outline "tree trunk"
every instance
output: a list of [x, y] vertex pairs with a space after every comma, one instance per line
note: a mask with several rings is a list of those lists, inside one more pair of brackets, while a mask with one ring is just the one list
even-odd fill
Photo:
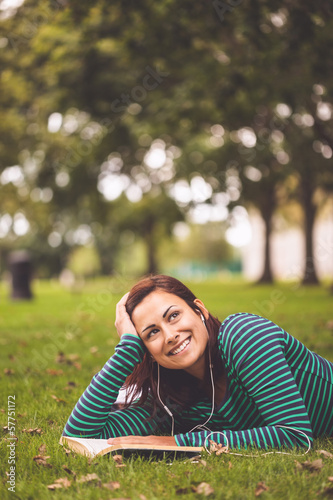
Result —
[[312, 200], [313, 198], [313, 188], [310, 182], [304, 179], [301, 183], [302, 186], [304, 217], [305, 215], [305, 269], [302, 281], [302, 285], [318, 285], [319, 283], [315, 267], [315, 262], [313, 250], [313, 231], [316, 212], [316, 208]]
[[270, 249], [272, 226], [272, 218], [275, 206], [271, 199], [271, 203], [263, 209], [261, 209], [261, 215], [264, 221], [265, 227], [265, 238], [264, 261], [264, 269], [262, 275], [257, 283], [262, 284], [269, 284], [273, 283], [273, 276], [271, 268], [271, 260]]

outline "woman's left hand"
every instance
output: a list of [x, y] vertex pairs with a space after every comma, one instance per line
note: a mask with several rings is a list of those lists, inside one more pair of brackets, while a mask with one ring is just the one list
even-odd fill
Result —
[[139, 436], [131, 435], [129, 436], [125, 436], [113, 438], [109, 438], [107, 442], [112, 445], [118, 445], [127, 444], [125, 445], [131, 444], [129, 445], [135, 444], [150, 445], [173, 446], [177, 446], [174, 436], [157, 436], [153, 435], [147, 436]]

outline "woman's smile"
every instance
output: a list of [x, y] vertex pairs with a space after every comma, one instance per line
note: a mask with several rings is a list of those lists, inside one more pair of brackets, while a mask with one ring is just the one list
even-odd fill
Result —
[[189, 337], [183, 341], [179, 346], [171, 350], [168, 355], [173, 355], [171, 356], [177, 355], [184, 352], [187, 348], [191, 341], [191, 338]]

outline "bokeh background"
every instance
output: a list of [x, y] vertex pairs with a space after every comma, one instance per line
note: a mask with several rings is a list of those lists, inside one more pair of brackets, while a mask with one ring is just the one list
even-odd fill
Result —
[[287, 0], [174, 1], [62, 0], [0, 0], [0, 273], [6, 280], [12, 251], [28, 250], [36, 279], [58, 278], [72, 288], [87, 278], [102, 275], [138, 276], [150, 272], [163, 272], [187, 279], [241, 276], [264, 284], [283, 279], [309, 284], [330, 283], [333, 278], [333, 10], [331, 1]]

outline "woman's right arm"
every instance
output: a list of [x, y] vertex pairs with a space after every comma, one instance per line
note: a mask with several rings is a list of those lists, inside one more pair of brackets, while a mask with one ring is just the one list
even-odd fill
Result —
[[82, 436], [94, 438], [106, 438], [133, 435], [148, 435], [154, 433], [157, 427], [161, 430], [161, 419], [151, 419], [151, 408], [148, 400], [143, 407], [133, 407], [125, 409], [112, 411], [112, 406], [116, 401], [119, 391], [128, 376], [132, 373], [135, 366], [142, 361], [145, 352], [143, 342], [137, 334], [133, 325], [126, 311], [125, 306], [128, 294], [126, 294], [117, 305], [116, 312], [116, 326], [118, 334], [121, 338], [120, 343], [116, 346], [115, 353], [106, 363], [100, 372], [95, 375], [75, 406], [64, 428], [63, 435], [78, 437]]
[[[139, 338], [131, 334], [124, 334], [116, 348], [115, 353], [106, 363], [99, 373], [95, 375], [75, 406], [68, 420], [64, 429], [63, 435], [74, 436], [78, 436], [83, 435], [87, 437], [102, 438], [121, 435], [126, 435], [126, 432], [121, 432], [121, 425], [118, 418], [112, 418], [112, 414], [116, 415], [117, 411], [110, 414], [111, 409], [117, 398], [120, 389], [123, 385], [127, 376], [131, 374], [136, 364], [142, 361], [144, 351], [143, 346]], [[134, 420], [131, 427], [135, 427], [135, 417]], [[127, 422], [124, 427], [127, 428], [129, 424]]]

